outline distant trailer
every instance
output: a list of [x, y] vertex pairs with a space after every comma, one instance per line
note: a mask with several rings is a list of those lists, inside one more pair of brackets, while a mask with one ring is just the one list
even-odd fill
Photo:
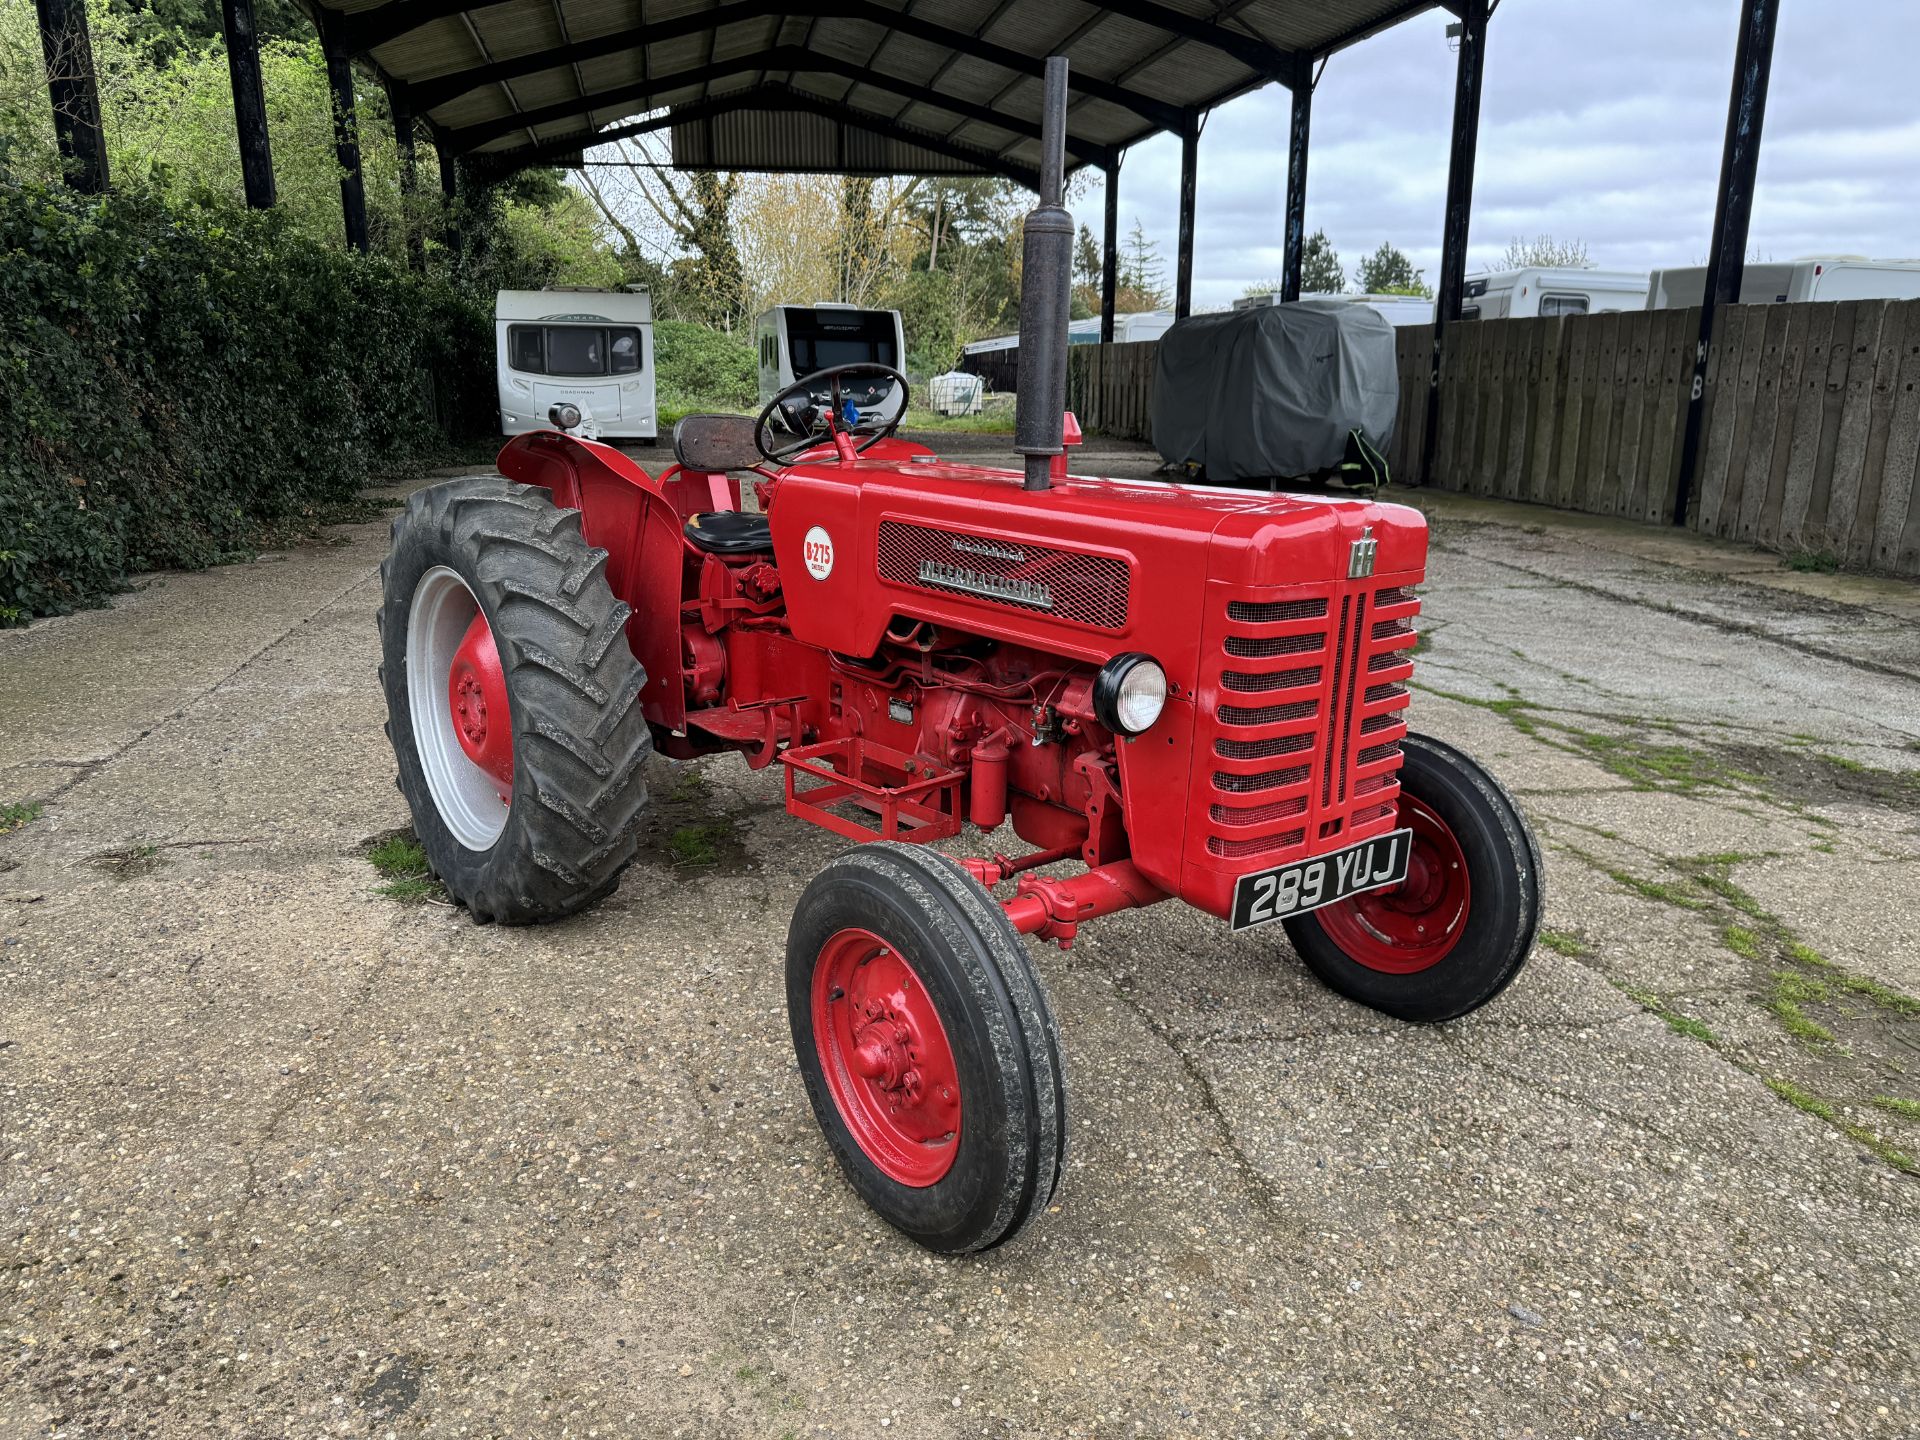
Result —
[[[758, 391], [763, 406], [810, 373], [852, 363], [880, 364], [905, 373], [905, 345], [901, 316], [897, 310], [866, 309], [838, 302], [820, 302], [810, 305], [776, 304], [758, 317], [755, 325], [758, 354]], [[890, 422], [901, 400], [897, 391], [890, 391], [877, 407], [862, 412], [863, 421], [878, 417]], [[823, 388], [817, 399], [824, 404], [828, 396]]]
[[[1744, 266], [1738, 304], [1757, 304], [1866, 299], [1920, 299], [1920, 260], [1876, 260], [1847, 256], [1826, 256], [1783, 262], [1750, 263]], [[1646, 309], [1679, 308], [1701, 304], [1705, 291], [1705, 266], [1656, 269], [1650, 276]]]
[[581, 287], [555, 287], [541, 290], [502, 290], [496, 298], [496, 366], [501, 431], [507, 437], [550, 426], [549, 407], [562, 402], [577, 405], [601, 438], [653, 441], [658, 437], [651, 296], [643, 287], [612, 290]]
[[1582, 314], [1642, 309], [1648, 295], [1648, 276], [1642, 273], [1581, 268], [1533, 268], [1467, 275], [1461, 319], [1487, 319]]
[[[958, 367], [960, 371], [981, 376], [992, 390], [1005, 393], [1017, 389], [1019, 342], [1017, 333], [983, 339], [964, 346]], [[1170, 310], [1118, 313], [1114, 318], [1114, 343], [1135, 343], [1156, 340], [1172, 326], [1175, 318]], [[1100, 344], [1100, 321], [1097, 316], [1071, 322], [1069, 329], [1069, 345]]]
[[[1432, 323], [1434, 303], [1432, 299], [1415, 296], [1373, 293], [1341, 293], [1317, 292], [1301, 295], [1302, 301], [1335, 301], [1364, 306], [1381, 314], [1393, 325], [1397, 327]], [[1234, 310], [1258, 308], [1284, 303], [1278, 292], [1262, 292], [1237, 298], [1233, 303]]]

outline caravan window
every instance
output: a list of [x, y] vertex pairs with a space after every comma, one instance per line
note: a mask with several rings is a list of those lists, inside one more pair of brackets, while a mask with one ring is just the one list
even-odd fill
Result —
[[633, 373], [641, 369], [641, 344], [639, 331], [635, 329], [615, 329], [607, 332], [611, 374]]
[[826, 368], [855, 363], [876, 363], [896, 368], [899, 364], [892, 313], [791, 308], [787, 312], [788, 340], [794, 374], [803, 376]]
[[543, 333], [539, 327], [514, 325], [509, 328], [509, 365], [511, 369], [528, 373], [545, 373]]
[[1589, 307], [1588, 297], [1581, 294], [1549, 294], [1543, 293], [1540, 297], [1538, 314], [1543, 317], [1578, 314], [1587, 314]]
[[572, 377], [633, 373], [642, 369], [643, 353], [640, 331], [636, 328], [565, 325], [514, 325], [509, 327], [509, 362], [512, 369], [527, 373]]

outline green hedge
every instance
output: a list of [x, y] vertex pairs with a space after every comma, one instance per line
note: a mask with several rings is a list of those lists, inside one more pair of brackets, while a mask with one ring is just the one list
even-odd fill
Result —
[[370, 479], [491, 432], [493, 341], [488, 312], [440, 282], [302, 238], [276, 218], [213, 202], [179, 205], [139, 190], [91, 200], [57, 189], [0, 184], [0, 544], [0, 625], [67, 611], [112, 591], [130, 570], [204, 566], [246, 548], [270, 527], [311, 521], [351, 498]]
[[654, 327], [657, 393], [661, 406], [671, 408], [719, 406], [741, 408], [754, 406], [758, 391], [757, 360], [753, 342], [697, 324], [662, 319]]

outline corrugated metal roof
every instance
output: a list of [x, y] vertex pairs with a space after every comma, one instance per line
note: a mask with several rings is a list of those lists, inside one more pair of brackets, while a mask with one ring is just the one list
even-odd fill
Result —
[[1002, 173], [1025, 179], [1038, 154], [1039, 69], [1046, 55], [1066, 54], [1074, 75], [1068, 127], [1070, 164], [1101, 163], [1125, 148], [1264, 83], [1296, 81], [1314, 59], [1441, 0], [832, 0], [814, 5], [758, 0], [312, 0], [332, 41], [366, 56], [453, 152], [483, 154], [501, 166], [543, 162], [634, 126], [670, 130], [675, 164], [685, 168], [847, 171], [851, 173]]

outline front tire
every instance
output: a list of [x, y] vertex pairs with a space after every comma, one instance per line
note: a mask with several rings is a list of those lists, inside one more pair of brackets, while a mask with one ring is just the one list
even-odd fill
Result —
[[493, 476], [449, 481], [415, 492], [393, 526], [390, 552], [382, 566], [381, 679], [389, 708], [387, 728], [416, 833], [436, 877], [477, 922], [532, 923], [571, 915], [609, 892], [635, 853], [647, 793], [643, 774], [652, 739], [637, 701], [645, 678], [624, 637], [630, 608], [613, 596], [605, 576], [607, 553], [585, 542], [578, 511], [557, 508], [546, 491]]
[[1439, 1022], [1459, 1017], [1489, 1002], [1514, 979], [1531, 951], [1544, 899], [1538, 846], [1518, 807], [1490, 774], [1451, 745], [1412, 733], [1403, 740], [1399, 824], [1413, 831], [1409, 879], [1282, 922], [1305, 964], [1333, 991], [1364, 1005], [1408, 1022]]
[[788, 1007], [795, 1051], [814, 1113], [845, 1176], [862, 1199], [891, 1225], [930, 1250], [953, 1254], [981, 1250], [1008, 1240], [1053, 1200], [1065, 1163], [1066, 1100], [1055, 1025], [1042, 985], [1004, 912], [956, 861], [925, 847], [874, 842], [838, 856], [810, 882], [793, 914], [787, 952]]

